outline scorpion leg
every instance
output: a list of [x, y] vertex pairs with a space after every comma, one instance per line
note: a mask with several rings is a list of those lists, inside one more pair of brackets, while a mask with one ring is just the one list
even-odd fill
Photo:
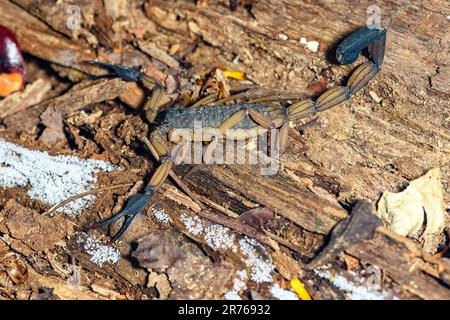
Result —
[[218, 95], [217, 93], [212, 93], [197, 101], [191, 106], [188, 108], [195, 108], [209, 104], [213, 104], [213, 102], [217, 99]]
[[247, 113], [246, 110], [241, 110], [239, 111], [238, 111], [223, 122], [218, 126], [218, 129], [222, 131], [224, 133], [226, 129], [227, 130], [231, 128], [238, 123], [244, 119]]
[[[257, 111], [250, 109], [244, 109], [237, 112], [220, 124], [218, 128], [222, 132], [222, 137], [215, 136], [207, 147], [204, 153], [204, 162], [208, 164], [214, 155], [216, 147], [223, 140], [219, 138], [224, 138], [230, 140], [243, 140], [251, 137], [260, 135], [270, 129], [270, 130], [281, 127], [285, 121], [275, 121], [279, 119], [272, 120]], [[247, 114], [260, 126], [252, 129], [234, 130], [230, 131], [231, 128], [244, 119]]]
[[289, 128], [289, 123], [286, 119], [282, 119], [280, 124], [276, 123], [278, 119], [271, 120], [266, 117], [262, 114], [254, 110], [249, 110], [249, 114], [252, 119], [261, 126], [265, 128], [270, 130], [279, 129], [279, 131], [276, 131], [276, 142], [275, 147], [279, 150], [271, 150], [279, 155], [279, 152], [283, 152], [287, 143]]
[[147, 100], [143, 108], [144, 112], [145, 110], [145, 115], [149, 123], [153, 123], [159, 112], [160, 103], [164, 94], [164, 90], [162, 86], [158, 85], [156, 85], [151, 92], [152, 92], [150, 96]]
[[165, 181], [171, 170], [173, 165], [173, 161], [170, 156], [170, 152], [165, 142], [163, 137], [156, 131], [150, 138], [150, 142], [157, 154], [161, 163], [158, 167], [150, 180], [149, 185], [154, 187], [158, 187]]
[[[151, 199], [155, 189], [161, 185], [165, 181], [171, 170], [173, 163], [169, 156], [169, 150], [160, 136], [154, 135], [151, 139], [152, 148], [157, 152], [157, 158], [161, 163], [156, 170], [145, 189], [145, 193], [133, 195], [129, 198], [124, 209], [116, 215], [104, 221], [93, 226], [94, 227], [102, 227], [110, 225], [115, 222], [124, 217], [125, 219], [119, 231], [113, 236], [111, 241], [115, 241], [124, 233], [138, 213], [144, 209]], [[148, 121], [152, 123], [158, 112], [158, 107], [163, 94], [163, 87], [159, 82], [139, 71], [133, 68], [116, 65], [94, 61], [87, 61], [86, 63], [107, 69], [112, 73], [94, 77], [95, 78], [107, 78], [119, 77], [126, 81], [139, 82], [147, 89], [152, 90], [152, 94], [148, 99], [144, 107]]]
[[289, 127], [289, 121], [285, 121], [282, 126], [281, 126], [278, 134], [278, 138], [279, 150], [281, 153], [284, 151], [287, 144], [288, 139]]
[[[217, 146], [222, 140], [222, 136], [226, 135], [226, 131], [231, 128], [245, 118], [246, 114], [246, 109], [238, 111], [223, 122], [218, 126], [219, 132], [211, 136], [211, 141], [206, 148], [203, 154], [203, 162], [209, 164], [212, 158], [214, 157]], [[209, 139], [208, 134], [205, 136], [200, 139]], [[217, 134], [221, 131], [222, 135]]]
[[276, 128], [275, 122], [265, 116], [259, 112], [251, 109], [249, 109], [248, 112], [249, 116], [257, 123], [263, 127], [267, 129], [272, 129]]
[[112, 237], [111, 241], [113, 242], [120, 238], [120, 237], [130, 225], [138, 213], [140, 213], [147, 205], [150, 201], [156, 189], [165, 181], [171, 170], [173, 163], [169, 156], [169, 151], [161, 137], [155, 134], [152, 138], [150, 142], [154, 151], [156, 152], [158, 157], [161, 161], [161, 163], [156, 170], [145, 189], [145, 193], [133, 195], [133, 196], [129, 198], [125, 207], [120, 213], [104, 221], [92, 226], [95, 228], [107, 226], [117, 221], [123, 217], [126, 217], [119, 231]]

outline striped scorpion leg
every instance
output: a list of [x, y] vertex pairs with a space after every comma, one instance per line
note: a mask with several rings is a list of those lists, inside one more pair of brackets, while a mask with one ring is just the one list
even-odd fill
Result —
[[280, 129], [277, 131], [275, 131], [276, 135], [276, 146], [279, 150], [277, 151], [283, 152], [285, 148], [287, 142], [289, 126], [289, 121], [286, 119], [280, 119], [282, 118], [272, 120], [267, 118], [262, 114], [254, 110], [249, 110], [249, 114], [252, 119], [261, 126], [266, 129], [271, 130]]
[[338, 47], [336, 53], [338, 61], [342, 64], [348, 64], [356, 61], [359, 53], [368, 46], [371, 60], [364, 63], [358, 67], [356, 69], [349, 78], [346, 86], [338, 86], [330, 89], [325, 92], [315, 101], [310, 99], [292, 104], [288, 109], [288, 119], [294, 122], [335, 106], [347, 100], [368, 84], [371, 79], [379, 72], [383, 60], [385, 47], [386, 30], [382, 28], [370, 28], [366, 27], [355, 32], [345, 39]]
[[[221, 136], [228, 140], [242, 140], [257, 136], [269, 130], [279, 129], [281, 126], [283, 134], [278, 139], [285, 136], [288, 128], [288, 122], [282, 119], [277, 119], [271, 120], [259, 112], [251, 109], [243, 109], [238, 111], [219, 125], [218, 129], [221, 134]], [[244, 119], [247, 113], [253, 121], [259, 125], [255, 128], [249, 129], [234, 130], [231, 132], [228, 130]], [[216, 136], [207, 147], [204, 153], [204, 162], [209, 163], [213, 156], [217, 145], [221, 142]]]
[[150, 201], [155, 191], [167, 178], [173, 165], [173, 162], [169, 153], [169, 149], [166, 144], [163, 137], [158, 133], [151, 135], [150, 141], [145, 137], [145, 142], [157, 160], [161, 163], [158, 167], [145, 188], [144, 193], [141, 193], [131, 196], [128, 200], [124, 209], [116, 215], [98, 224], [92, 225], [93, 229], [110, 225], [123, 217], [126, 218], [118, 232], [112, 237], [111, 242], [113, 242], [120, 238], [122, 235], [130, 225], [138, 213], [142, 211]]
[[218, 133], [222, 133], [220, 135], [216, 134], [212, 136], [212, 141], [208, 145], [205, 150], [203, 156], [203, 162], [208, 164], [214, 156], [217, 145], [222, 142], [222, 138], [226, 138], [226, 134], [227, 130], [231, 128], [238, 123], [244, 119], [247, 113], [246, 110], [239, 110], [218, 126]]

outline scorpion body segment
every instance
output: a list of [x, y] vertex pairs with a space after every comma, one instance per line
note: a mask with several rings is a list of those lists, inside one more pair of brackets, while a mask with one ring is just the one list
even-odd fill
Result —
[[[297, 124], [300, 120], [335, 106], [347, 100], [368, 84], [371, 79], [379, 72], [384, 56], [386, 37], [386, 30], [380, 26], [372, 28], [365, 27], [351, 34], [337, 47], [336, 56], [338, 61], [342, 64], [348, 64], [356, 61], [360, 52], [367, 47], [371, 59], [357, 67], [349, 78], [345, 86], [338, 86], [327, 90], [315, 100], [309, 99], [294, 103], [287, 108], [281, 104], [263, 103], [241, 103], [228, 105], [210, 106], [204, 106], [192, 108], [169, 108], [159, 113], [158, 103], [163, 93], [162, 86], [156, 81], [142, 73], [131, 68], [97, 62], [90, 63], [110, 70], [114, 73], [105, 77], [117, 76], [129, 81], [138, 81], [147, 88], [152, 90], [152, 95], [148, 100], [145, 107], [147, 119], [152, 125], [150, 139], [143, 140], [157, 160], [161, 163], [151, 178], [143, 193], [131, 196], [122, 212], [102, 223], [98, 226], [108, 225], [122, 217], [126, 218], [119, 232], [113, 238], [113, 242], [124, 232], [138, 212], [145, 208], [151, 199], [155, 189], [161, 185], [171, 172], [172, 166], [178, 163], [186, 144], [182, 143], [188, 140], [203, 141], [209, 143], [204, 153], [203, 160], [207, 163], [221, 139], [232, 140], [241, 140], [254, 137], [273, 129], [279, 130], [277, 136], [278, 148], [282, 151], [288, 135], [289, 122]], [[179, 136], [172, 133], [178, 130], [190, 130], [187, 135]], [[171, 154], [170, 142], [178, 142], [175, 154]], [[203, 130], [208, 131], [206, 135], [195, 133], [198, 126]], [[222, 134], [219, 139], [214, 134], [218, 132]]]
[[[155, 127], [163, 134], [168, 133], [168, 130], [175, 129], [193, 128], [200, 123], [203, 128], [217, 128], [235, 113], [241, 110], [253, 110], [260, 113], [269, 119], [287, 119], [287, 108], [279, 104], [251, 103], [243, 103], [241, 104], [236, 104], [213, 106], [203, 106], [195, 108], [170, 108], [161, 112], [155, 120]], [[247, 113], [243, 119], [234, 125], [232, 129], [252, 129], [258, 125]]]

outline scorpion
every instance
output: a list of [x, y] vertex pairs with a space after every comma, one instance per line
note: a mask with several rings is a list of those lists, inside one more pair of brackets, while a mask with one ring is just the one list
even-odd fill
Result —
[[[183, 147], [178, 148], [178, 152], [172, 152], [174, 145], [181, 146], [187, 141], [209, 142], [204, 155], [212, 154], [219, 141], [215, 139], [213, 133], [219, 131], [228, 140], [244, 140], [274, 129], [278, 130], [277, 140], [281, 152], [286, 144], [290, 124], [298, 124], [300, 120], [343, 103], [367, 85], [372, 78], [379, 72], [384, 58], [387, 30], [380, 25], [373, 25], [364, 27], [352, 33], [337, 46], [336, 53], [336, 59], [341, 65], [350, 64], [356, 61], [360, 53], [367, 48], [368, 54], [367, 61], [358, 66], [349, 77], [345, 86], [337, 86], [327, 90], [316, 99], [308, 99], [293, 103], [288, 106], [280, 103], [275, 106], [267, 103], [248, 103], [217, 105], [208, 105], [192, 108], [178, 108], [173, 106], [159, 112], [159, 103], [164, 92], [163, 85], [144, 73], [134, 68], [95, 61], [87, 61], [86, 63], [108, 70], [107, 74], [97, 76], [94, 78], [109, 77], [119, 77], [124, 80], [138, 83], [152, 92], [145, 104], [146, 117], [151, 126], [151, 132], [148, 138], [144, 136], [144, 141], [152, 154], [159, 161], [159, 165], [142, 192], [129, 197], [122, 211], [108, 219], [92, 227], [99, 227], [108, 226], [124, 217], [123, 225], [111, 239], [112, 243], [120, 238], [130, 225], [137, 214], [143, 210], [150, 201], [155, 191], [166, 179], [171, 171], [173, 166], [179, 163], [183, 153]], [[195, 121], [201, 121], [207, 134], [194, 134], [184, 135], [181, 142], [179, 136], [173, 134], [174, 130], [179, 129], [193, 128]]]

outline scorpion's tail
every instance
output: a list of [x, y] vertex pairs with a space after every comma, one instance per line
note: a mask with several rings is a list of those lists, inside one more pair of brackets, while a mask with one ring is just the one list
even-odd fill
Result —
[[383, 62], [385, 49], [386, 37], [386, 29], [380, 26], [376, 26], [372, 28], [366, 27], [361, 29], [353, 33], [344, 40], [338, 47], [336, 53], [337, 60], [342, 64], [349, 64], [354, 62], [363, 49], [368, 48], [371, 60], [364, 63], [357, 68], [350, 77], [346, 86], [339, 86], [329, 89], [314, 101], [310, 99], [292, 104], [288, 109], [288, 119], [295, 122], [301, 119], [312, 115], [318, 112], [323, 111], [339, 104], [347, 100], [367, 84], [379, 71]]

